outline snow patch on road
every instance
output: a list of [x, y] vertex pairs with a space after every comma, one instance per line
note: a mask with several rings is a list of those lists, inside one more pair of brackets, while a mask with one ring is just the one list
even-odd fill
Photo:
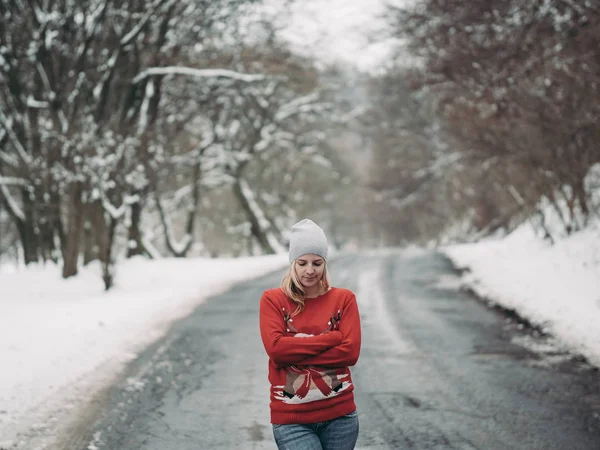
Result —
[[389, 313], [384, 294], [382, 288], [381, 269], [377, 268], [361, 273], [358, 284], [357, 301], [359, 305], [361, 317], [363, 321], [363, 326], [370, 327], [376, 327], [381, 331], [380, 335], [383, 341], [380, 345], [388, 347], [401, 354], [411, 353], [415, 350], [405, 338], [394, 324]]

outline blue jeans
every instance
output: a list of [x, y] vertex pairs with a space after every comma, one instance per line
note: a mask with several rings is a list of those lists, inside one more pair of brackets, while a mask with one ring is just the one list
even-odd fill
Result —
[[351, 413], [328, 421], [306, 424], [273, 424], [273, 433], [279, 450], [350, 450], [354, 449], [358, 437], [359, 429], [359, 424], [357, 412], [355, 411]]

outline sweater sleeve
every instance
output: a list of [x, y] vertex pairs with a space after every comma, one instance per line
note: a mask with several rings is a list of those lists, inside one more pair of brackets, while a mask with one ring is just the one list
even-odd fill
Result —
[[339, 344], [342, 340], [342, 334], [338, 331], [332, 331], [324, 334], [308, 337], [298, 338], [285, 336], [285, 325], [283, 319], [282, 313], [273, 300], [264, 293], [260, 301], [260, 312], [259, 317], [261, 337], [267, 354], [273, 361], [276, 365], [291, 365], [296, 364], [306, 358], [317, 355], [322, 352]]
[[330, 367], [346, 367], [355, 365], [359, 357], [361, 342], [361, 337], [360, 318], [355, 295], [353, 293], [348, 299], [343, 309], [339, 327], [342, 337], [341, 343], [315, 356], [311, 356], [299, 362], [298, 365], [314, 365]]

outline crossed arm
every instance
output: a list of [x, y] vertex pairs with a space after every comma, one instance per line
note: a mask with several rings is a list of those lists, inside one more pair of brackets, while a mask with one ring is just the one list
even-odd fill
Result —
[[278, 307], [267, 297], [263, 296], [260, 303], [260, 327], [261, 335], [267, 354], [279, 366], [296, 365], [315, 365], [331, 367], [343, 367], [355, 365], [359, 356], [361, 341], [360, 320], [355, 296], [349, 297], [344, 305], [339, 330], [335, 330], [319, 335], [300, 338], [286, 336], [284, 323]]

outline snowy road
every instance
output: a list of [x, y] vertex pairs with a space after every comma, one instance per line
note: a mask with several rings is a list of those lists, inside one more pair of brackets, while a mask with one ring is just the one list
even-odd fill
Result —
[[[353, 370], [361, 430], [357, 449], [565, 449], [600, 449], [600, 378], [597, 371], [553, 349], [545, 341], [457, 290], [450, 263], [438, 254], [415, 251], [400, 251], [339, 257], [332, 262], [333, 283], [356, 291], [363, 322], [363, 347], [358, 365]], [[269, 424], [268, 405], [267, 361], [258, 332], [258, 300], [263, 290], [279, 284], [280, 272], [242, 285], [199, 306], [192, 316], [175, 324], [168, 336], [143, 353], [129, 368], [119, 384], [101, 394], [57, 447], [71, 450], [275, 449]]]

